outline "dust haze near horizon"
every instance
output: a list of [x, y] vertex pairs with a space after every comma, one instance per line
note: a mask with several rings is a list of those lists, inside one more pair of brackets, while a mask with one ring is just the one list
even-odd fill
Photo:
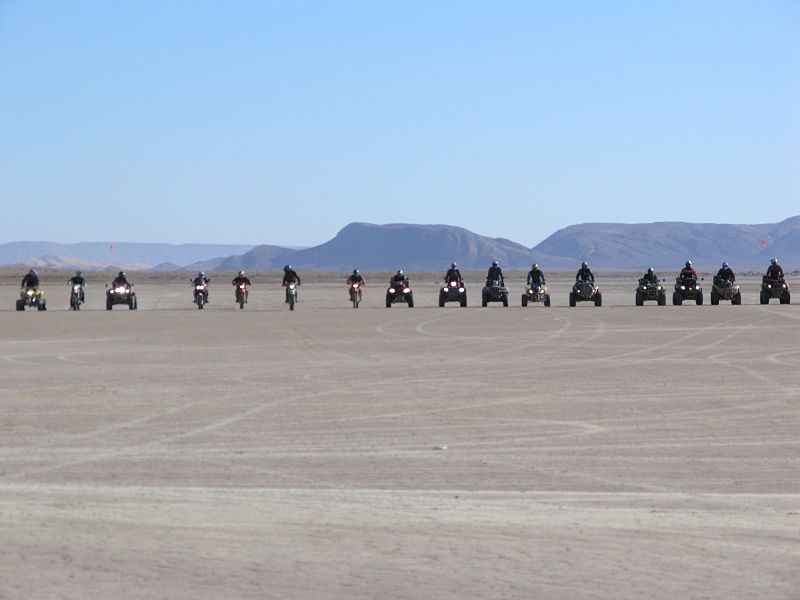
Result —
[[329, 239], [349, 221], [443, 223], [533, 246], [558, 229], [575, 223], [676, 221], [768, 224], [796, 214], [800, 189], [800, 4], [793, 2], [406, 2], [401, 4], [356, 2], [31, 2], [0, 0], [0, 201], [4, 207], [0, 242], [25, 240], [316, 245]]

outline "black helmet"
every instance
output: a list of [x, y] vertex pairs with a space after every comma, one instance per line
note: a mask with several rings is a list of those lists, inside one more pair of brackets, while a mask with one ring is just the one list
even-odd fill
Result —
[[585, 261], [584, 260], [581, 264], [581, 268], [588, 268], [588, 263]]
[[648, 268], [647, 272], [652, 274], [654, 272], [654, 268], [652, 266]]
[[452, 262], [450, 266], [451, 269], [455, 269], [457, 268], [457, 264], [454, 262]]
[[285, 273], [286, 272], [290, 271], [292, 269], [291, 265], [287, 265], [289, 264], [285, 265], [283, 269]]
[[125, 273], [122, 271], [121, 270], [118, 274], [118, 277], [125, 277]]
[[358, 269], [354, 269], [353, 271], [353, 275], [359, 275], [359, 271]]
[[396, 274], [400, 276], [402, 276], [404, 275], [404, 271], [401, 269], [399, 269]]
[[729, 268], [729, 266], [728, 262], [723, 262], [722, 264], [722, 268], [725, 269]]
[[31, 268], [29, 272], [31, 274], [36, 275], [37, 273], [35, 269]]
[[238, 274], [238, 276], [242, 277], [243, 276], [245, 275], [245, 271], [244, 270], [240, 270]]
[[539, 267], [538, 263], [534, 263], [532, 266], [533, 271], [534, 270], [539, 268]]
[[499, 267], [499, 265], [498, 260], [497, 262], [496, 260], [492, 262], [492, 267]]
[[690, 268], [692, 265], [692, 263], [689, 259], [685, 264], [685, 268]]
[[771, 260], [771, 264], [774, 265], [778, 265], [778, 261], [777, 258], [772, 258]]
[[80, 277], [82, 274], [83, 273], [79, 270], [77, 271], [76, 272], [76, 277]]
[[201, 270], [198, 274], [199, 277], [203, 278], [205, 277], [205, 273], [202, 271]]

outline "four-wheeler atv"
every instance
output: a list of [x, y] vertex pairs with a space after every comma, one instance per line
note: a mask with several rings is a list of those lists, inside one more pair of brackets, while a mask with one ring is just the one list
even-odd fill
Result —
[[721, 300], [730, 301], [732, 305], [741, 305], [741, 293], [739, 284], [727, 279], [722, 279], [718, 277], [714, 277], [710, 298], [711, 305], [718, 305]]
[[593, 282], [587, 281], [576, 281], [569, 296], [569, 303], [570, 307], [575, 307], [577, 302], [592, 301], [594, 302], [595, 306], [602, 306], [602, 295], [598, 287]]
[[137, 310], [137, 302], [136, 295], [131, 286], [127, 286], [121, 285], [107, 290], [106, 299], [106, 310], [112, 310], [113, 305], [123, 304], [127, 305], [130, 310]]
[[37, 288], [32, 288], [28, 289], [20, 289], [20, 297], [16, 302], [16, 311], [24, 311], [26, 307], [34, 307], [38, 310], [43, 311], [47, 310], [46, 300], [44, 297], [44, 292]]
[[546, 285], [530, 285], [526, 287], [526, 291], [521, 295], [521, 306], [525, 307], [530, 303], [542, 302], [544, 306], [549, 307], [551, 303], [550, 295]]
[[482, 307], [486, 307], [489, 302], [502, 302], [504, 308], [508, 306], [509, 291], [502, 280], [487, 281], [487, 283], [482, 290]]
[[762, 279], [762, 285], [760, 293], [760, 304], [769, 304], [770, 299], [778, 298], [780, 304], [790, 304], [790, 292], [787, 283], [782, 279], [774, 279], [764, 276]]
[[659, 306], [663, 306], [666, 305], [666, 291], [660, 283], [654, 283], [644, 278], [640, 278], [638, 284], [635, 296], [635, 306], [643, 306], [645, 301], [656, 301]]
[[395, 303], [406, 303], [410, 309], [414, 306], [413, 291], [410, 287], [407, 281], [403, 282], [392, 282], [386, 292], [386, 307], [389, 308]]
[[450, 281], [440, 288], [439, 297], [439, 307], [444, 307], [446, 302], [459, 302], [461, 307], [467, 307], [467, 293], [463, 282], [455, 281]]
[[677, 277], [672, 300], [673, 305], [681, 305], [684, 300], [694, 300], [698, 306], [703, 304], [703, 293], [702, 288], [697, 280], [692, 278], [683, 278]]

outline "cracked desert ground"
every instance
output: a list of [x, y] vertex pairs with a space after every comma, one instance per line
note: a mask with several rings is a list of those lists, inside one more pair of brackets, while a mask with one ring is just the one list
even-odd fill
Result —
[[[5, 599], [473, 598], [646, 599], [724, 598], [799, 599], [800, 586], [800, 306], [758, 305], [758, 278], [743, 279], [743, 306], [632, 306], [636, 275], [599, 276], [605, 306], [567, 306], [569, 275], [551, 277], [552, 307], [520, 307], [521, 273], [511, 278], [511, 307], [479, 308], [478, 275], [471, 276], [469, 306], [437, 308], [435, 275], [415, 276], [416, 308], [383, 307], [384, 277], [369, 274], [363, 307], [351, 309], [341, 278], [319, 275], [304, 282], [297, 312], [288, 312], [274, 273], [254, 277], [250, 303], [243, 312], [234, 306], [229, 274], [212, 274], [211, 303], [203, 312], [193, 309], [187, 275], [136, 275], [139, 310], [103, 310], [103, 276], [91, 275], [84, 311], [67, 312], [66, 273], [44, 274], [49, 311], [16, 313], [17, 271], [0, 280], [0, 598]], [[791, 279], [799, 304], [800, 280]]]

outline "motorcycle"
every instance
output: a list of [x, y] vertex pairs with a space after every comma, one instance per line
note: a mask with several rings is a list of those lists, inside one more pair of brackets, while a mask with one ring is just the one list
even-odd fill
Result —
[[298, 301], [297, 289], [298, 283], [289, 283], [286, 287], [286, 304], [288, 302], [290, 311], [293, 311]]
[[236, 288], [235, 295], [236, 303], [239, 303], [240, 309], [244, 309], [244, 306], [247, 302], [249, 293], [247, 285], [244, 283], [239, 283]]
[[194, 301], [200, 311], [203, 309], [208, 297], [208, 284], [203, 282], [203, 283], [193, 284]]
[[361, 289], [362, 287], [360, 283], [351, 283], [349, 289], [349, 297], [354, 309], [355, 308], [358, 308], [362, 298], [362, 293]]
[[71, 288], [70, 299], [70, 310], [79, 311], [81, 305], [84, 301], [82, 288], [80, 284], [72, 284]]

